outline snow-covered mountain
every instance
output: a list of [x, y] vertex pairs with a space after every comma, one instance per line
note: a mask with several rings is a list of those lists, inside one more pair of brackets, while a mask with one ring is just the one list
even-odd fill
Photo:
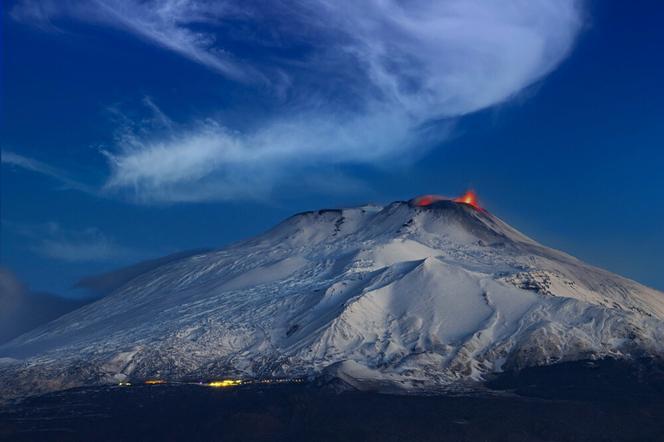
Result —
[[230, 375], [251, 378], [333, 375], [357, 386], [414, 389], [449, 387], [481, 380], [487, 374], [511, 368], [606, 356], [664, 355], [664, 294], [584, 263], [564, 253], [542, 246], [474, 204], [474, 200], [449, 200], [428, 196], [386, 205], [298, 213], [260, 236], [220, 250], [175, 259], [137, 276], [101, 300], [81, 308], [0, 347], [0, 390], [10, 394], [51, 390], [80, 385], [159, 377], [166, 379], [206, 379]]

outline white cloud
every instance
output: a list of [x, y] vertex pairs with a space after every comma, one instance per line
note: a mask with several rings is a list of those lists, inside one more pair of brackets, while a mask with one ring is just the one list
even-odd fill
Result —
[[0, 266], [0, 346], [15, 337], [81, 306], [91, 300], [81, 301], [67, 299], [45, 293], [35, 293], [19, 281], [17, 277], [8, 269]]
[[67, 173], [54, 167], [40, 161], [17, 154], [13, 152], [3, 150], [0, 153], [0, 162], [8, 166], [20, 168], [49, 177], [61, 183], [64, 188], [77, 190], [89, 193], [95, 192], [92, 188], [69, 177]]
[[42, 239], [39, 244], [33, 249], [38, 253], [46, 257], [67, 262], [89, 262], [110, 261], [126, 259], [132, 256], [131, 250], [118, 245], [98, 231], [94, 230], [88, 230], [74, 236]]
[[138, 255], [136, 251], [118, 244], [115, 240], [96, 228], [87, 228], [79, 230], [64, 229], [58, 223], [52, 222], [36, 225], [22, 225], [3, 220], [3, 227], [10, 229], [28, 240], [30, 250], [39, 255], [48, 258], [66, 262], [96, 262], [126, 260], [134, 258]]
[[[415, 141], [416, 137], [400, 116], [370, 114], [355, 116], [351, 120], [332, 115], [310, 114], [295, 118], [275, 119], [265, 126], [249, 133], [234, 132], [213, 121], [203, 121], [190, 128], [165, 131], [160, 138], [144, 139], [125, 134], [118, 143], [122, 148], [116, 152], [107, 152], [113, 172], [104, 190], [132, 189], [136, 198], [145, 201], [195, 201], [215, 199], [260, 199], [270, 197], [272, 192], [292, 182], [308, 182], [308, 187], [299, 191], [330, 192], [334, 186], [337, 192], [357, 188], [360, 184], [329, 169], [336, 165], [377, 161], [401, 153], [401, 159]], [[332, 186], [312, 177], [309, 168], [315, 168], [317, 174], [332, 178], [338, 185]], [[395, 149], [395, 143], [400, 144], [400, 150]]]
[[214, 22], [231, 11], [230, 6], [223, 2], [176, 0], [155, 0], [151, 1], [131, 0], [59, 0], [55, 1], [43, 0], [23, 0], [10, 13], [15, 20], [32, 23], [48, 29], [59, 29], [53, 22], [62, 17], [69, 17], [93, 23], [103, 24], [125, 30], [147, 41], [183, 56], [239, 81], [242, 81], [257, 73], [234, 62], [231, 55], [214, 47], [214, 39], [210, 34], [193, 30], [191, 25]]
[[[239, 132], [212, 118], [141, 135], [125, 134], [108, 154], [112, 171], [106, 186], [107, 191], [131, 191], [140, 201], [180, 201], [264, 197], [295, 175], [350, 163], [381, 164], [392, 161], [407, 161], [444, 139], [454, 119], [505, 102], [552, 71], [569, 54], [582, 23], [579, 0], [372, 0], [353, 2], [292, 0], [258, 5], [248, 2], [211, 2], [199, 0], [109, 0], [102, 2], [66, 2], [59, 8], [48, 2], [24, 2], [12, 14], [21, 21], [49, 22], [61, 15], [122, 28], [230, 78], [250, 81], [246, 86], [260, 91], [268, 83], [279, 112], [252, 123], [251, 128]], [[260, 32], [222, 34], [230, 40], [220, 40], [218, 31], [239, 23], [252, 26]], [[251, 58], [232, 51], [234, 42], [261, 48]], [[286, 56], [289, 41], [305, 47], [304, 55]], [[165, 116], [150, 102], [155, 112]]]

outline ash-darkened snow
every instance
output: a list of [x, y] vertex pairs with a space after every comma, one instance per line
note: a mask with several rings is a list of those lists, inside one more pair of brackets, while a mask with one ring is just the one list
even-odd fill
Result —
[[0, 347], [0, 389], [10, 396], [77, 386], [153, 378], [173, 380], [231, 376], [242, 379], [335, 376], [354, 386], [415, 391], [466, 386], [502, 370], [578, 359], [659, 355], [664, 347], [664, 294], [587, 264], [563, 253], [540, 245], [473, 203], [436, 198], [424, 205], [421, 199], [344, 209], [322, 210], [294, 215], [266, 233], [224, 249], [184, 257], [140, 274], [101, 300], [81, 308]]

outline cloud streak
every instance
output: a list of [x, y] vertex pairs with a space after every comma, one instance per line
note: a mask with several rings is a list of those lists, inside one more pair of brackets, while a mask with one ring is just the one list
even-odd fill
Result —
[[93, 194], [96, 192], [93, 188], [72, 178], [65, 172], [52, 166], [40, 161], [20, 155], [10, 151], [3, 151], [0, 154], [0, 162], [5, 165], [12, 167], [17, 167], [32, 172], [43, 175], [61, 183], [65, 189], [71, 189]]
[[38, 326], [46, 323], [91, 301], [91, 299], [83, 300], [71, 300], [45, 293], [35, 293], [21, 283], [13, 273], [0, 265], [0, 345]]
[[72, 18], [91, 23], [105, 25], [129, 32], [146, 41], [163, 48], [169, 50], [236, 80], [243, 81], [256, 73], [239, 65], [232, 60], [232, 55], [216, 48], [213, 36], [207, 33], [193, 30], [191, 25], [216, 23], [218, 19], [230, 13], [230, 5], [223, 2], [204, 2], [181, 0], [147, 1], [123, 0], [87, 0], [83, 1], [67, 0], [50, 1], [34, 0], [27, 0], [20, 3], [11, 11], [11, 15], [15, 20], [35, 24], [45, 29], [59, 29], [55, 23], [60, 18]]
[[19, 235], [27, 239], [31, 251], [43, 257], [69, 263], [119, 261], [134, 258], [139, 254], [134, 250], [123, 246], [96, 228], [87, 228], [79, 230], [64, 229], [58, 223], [52, 222], [36, 225], [21, 225], [3, 220], [3, 228], [9, 228]]
[[[416, 0], [409, 2], [390, 0], [370, 0], [359, 2], [301, 1], [293, 0], [269, 3], [237, 2], [210, 2], [198, 0], [108, 1], [91, 2], [40, 3], [24, 2], [11, 13], [17, 20], [50, 23], [62, 16], [122, 28], [138, 37], [209, 68], [255, 92], [267, 86], [266, 98], [273, 102], [277, 111], [237, 129], [216, 118], [191, 121], [137, 134], [124, 130], [116, 145], [106, 151], [112, 171], [104, 190], [130, 194], [141, 202], [164, 202], [267, 197], [294, 176], [332, 170], [345, 164], [385, 164], [412, 160], [444, 140], [458, 118], [505, 102], [550, 73], [569, 53], [582, 24], [580, 5], [578, 0]], [[166, 115], [150, 101], [149, 106], [162, 117]], [[253, 32], [239, 32], [249, 26]]]

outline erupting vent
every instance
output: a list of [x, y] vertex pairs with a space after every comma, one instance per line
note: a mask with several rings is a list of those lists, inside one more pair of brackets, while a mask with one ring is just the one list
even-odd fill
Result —
[[477, 195], [473, 190], [468, 190], [465, 194], [457, 198], [450, 198], [438, 195], [423, 195], [416, 198], [412, 200], [412, 204], [416, 206], [423, 207], [428, 206], [439, 201], [452, 201], [465, 204], [470, 205], [479, 210], [482, 210], [478, 203]]
[[481, 209], [480, 205], [479, 207], [477, 196], [475, 192], [471, 190], [468, 190], [464, 195], [458, 198], [454, 199], [454, 201], [458, 203], [462, 203], [470, 205], [477, 209]]

